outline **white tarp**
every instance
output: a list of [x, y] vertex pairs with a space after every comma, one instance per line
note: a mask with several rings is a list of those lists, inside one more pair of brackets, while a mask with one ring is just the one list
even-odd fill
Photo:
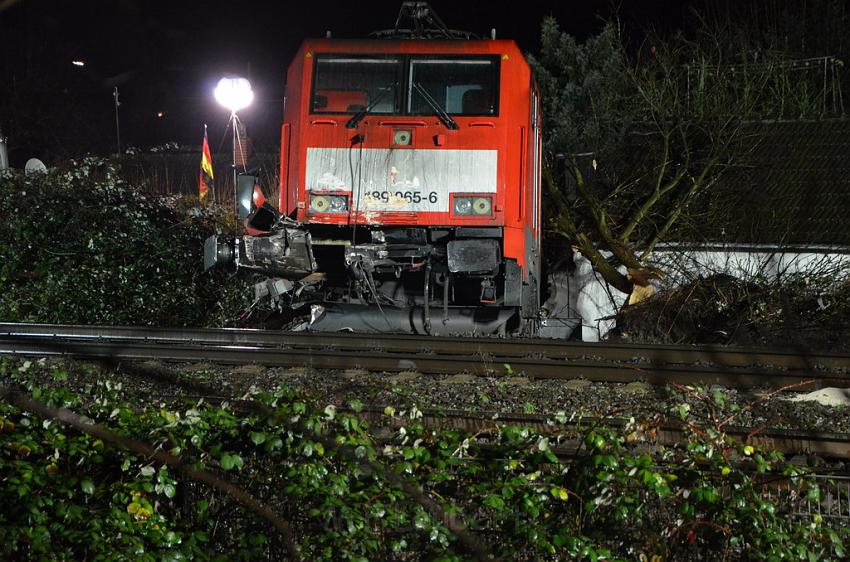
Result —
[[449, 212], [449, 193], [495, 193], [497, 189], [497, 150], [383, 149], [355, 148], [307, 148], [306, 190], [312, 192], [353, 192], [351, 207], [355, 210], [366, 211]]

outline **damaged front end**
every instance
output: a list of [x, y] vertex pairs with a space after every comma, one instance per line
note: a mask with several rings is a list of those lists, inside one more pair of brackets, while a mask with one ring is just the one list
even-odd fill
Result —
[[529, 283], [522, 281], [516, 261], [504, 259], [500, 242], [502, 235], [501, 228], [354, 226], [303, 224], [278, 215], [270, 206], [263, 206], [246, 219], [247, 235], [228, 241], [212, 235], [205, 243], [205, 269], [226, 265], [268, 275], [269, 279], [254, 285], [255, 307], [266, 301], [282, 320], [281, 327], [312, 331], [349, 331], [367, 333], [405, 333], [439, 335], [514, 335], [523, 328], [523, 301], [527, 299]]
[[232, 240], [221, 240], [217, 234], [206, 239], [204, 246], [204, 272], [219, 266], [233, 266], [288, 279], [299, 279], [316, 272], [317, 266], [312, 250], [310, 234], [303, 225], [280, 215], [274, 208], [266, 203], [252, 212], [245, 220], [246, 235]]
[[245, 236], [229, 241], [221, 241], [217, 235], [210, 236], [204, 243], [204, 265], [205, 271], [219, 266], [230, 265], [288, 279], [300, 279], [316, 271], [316, 264], [312, 251], [309, 232], [297, 227], [284, 227], [277, 231], [253, 236]]
[[280, 309], [284, 306], [291, 306], [294, 296], [301, 293], [306, 287], [315, 283], [316, 279], [317, 262], [313, 254], [310, 234], [303, 225], [281, 216], [270, 205], [263, 205], [246, 218], [246, 235], [227, 240], [216, 234], [206, 238], [204, 245], [204, 272], [219, 267], [233, 267], [237, 270], [243, 269], [270, 276], [270, 278], [254, 285], [254, 308], [267, 297], [273, 308]]

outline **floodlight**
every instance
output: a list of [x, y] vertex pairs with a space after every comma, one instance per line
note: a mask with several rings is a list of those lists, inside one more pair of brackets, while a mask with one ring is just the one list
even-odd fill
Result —
[[214, 95], [216, 99], [220, 104], [234, 113], [248, 106], [252, 102], [254, 95], [249, 81], [244, 78], [222, 78], [218, 83], [214, 91]]
[[81, 67], [85, 66], [85, 62], [82, 60], [73, 60], [72, 59], [71, 64], [75, 66]]

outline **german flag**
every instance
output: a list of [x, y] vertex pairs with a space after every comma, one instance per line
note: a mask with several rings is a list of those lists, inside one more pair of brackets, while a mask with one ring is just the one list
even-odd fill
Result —
[[204, 202], [209, 192], [213, 189], [214, 175], [211, 158], [207, 135], [207, 129], [205, 124], [202, 151], [202, 155], [199, 176], [199, 198], [201, 202]]

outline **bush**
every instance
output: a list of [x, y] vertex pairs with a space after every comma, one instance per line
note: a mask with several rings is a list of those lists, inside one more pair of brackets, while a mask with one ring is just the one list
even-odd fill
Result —
[[0, 227], [0, 319], [7, 321], [175, 326], [220, 325], [247, 304], [244, 281], [235, 283], [225, 275], [205, 275], [202, 270], [203, 239], [214, 231], [218, 218], [213, 211], [193, 207], [181, 213], [161, 200], [147, 196], [121, 179], [111, 163], [89, 157], [44, 175], [7, 174], [0, 179], [0, 215], [5, 218]]
[[726, 275], [717, 275], [690, 282], [633, 306], [626, 307], [618, 313], [616, 335], [631, 342], [745, 345], [780, 347], [794, 346], [811, 351], [847, 352], [850, 348], [847, 336], [850, 325], [850, 281], [839, 276], [834, 277], [792, 276], [776, 281], [755, 277], [745, 281]]
[[[221, 380], [211, 390], [197, 370], [185, 381], [158, 371], [155, 385], [139, 386], [147, 375], [139, 370], [128, 376], [73, 363], [24, 362], [0, 359], [0, 381], [54, 407], [64, 406], [124, 438], [137, 439], [180, 457], [185, 466], [205, 468], [237, 485], [292, 523], [292, 540], [305, 560], [471, 560], [457, 530], [464, 528], [503, 560], [838, 560], [846, 556], [848, 534], [839, 521], [817, 514], [794, 513], [793, 501], [828, 504], [817, 481], [779, 455], [730, 438], [722, 429], [736, 417], [721, 393], [682, 387], [675, 389], [668, 414], [680, 420], [689, 441], [681, 447], [661, 448], [652, 443], [660, 422], [631, 422], [620, 430], [571, 426], [565, 411], [554, 414], [544, 435], [524, 426], [496, 425], [476, 433], [426, 426], [418, 409], [387, 406], [368, 423], [355, 400], [346, 408], [321, 402], [281, 386], [265, 392], [250, 390], [238, 401], [198, 399], [198, 392], [222, 394]], [[30, 412], [13, 399], [0, 405], [0, 502], [0, 557], [19, 559], [135, 559], [286, 559], [281, 534], [222, 494], [124, 447]], [[555, 455], [557, 448], [578, 443], [579, 453], [570, 463]], [[164, 381], [170, 380], [173, 392], [163, 392]]]

